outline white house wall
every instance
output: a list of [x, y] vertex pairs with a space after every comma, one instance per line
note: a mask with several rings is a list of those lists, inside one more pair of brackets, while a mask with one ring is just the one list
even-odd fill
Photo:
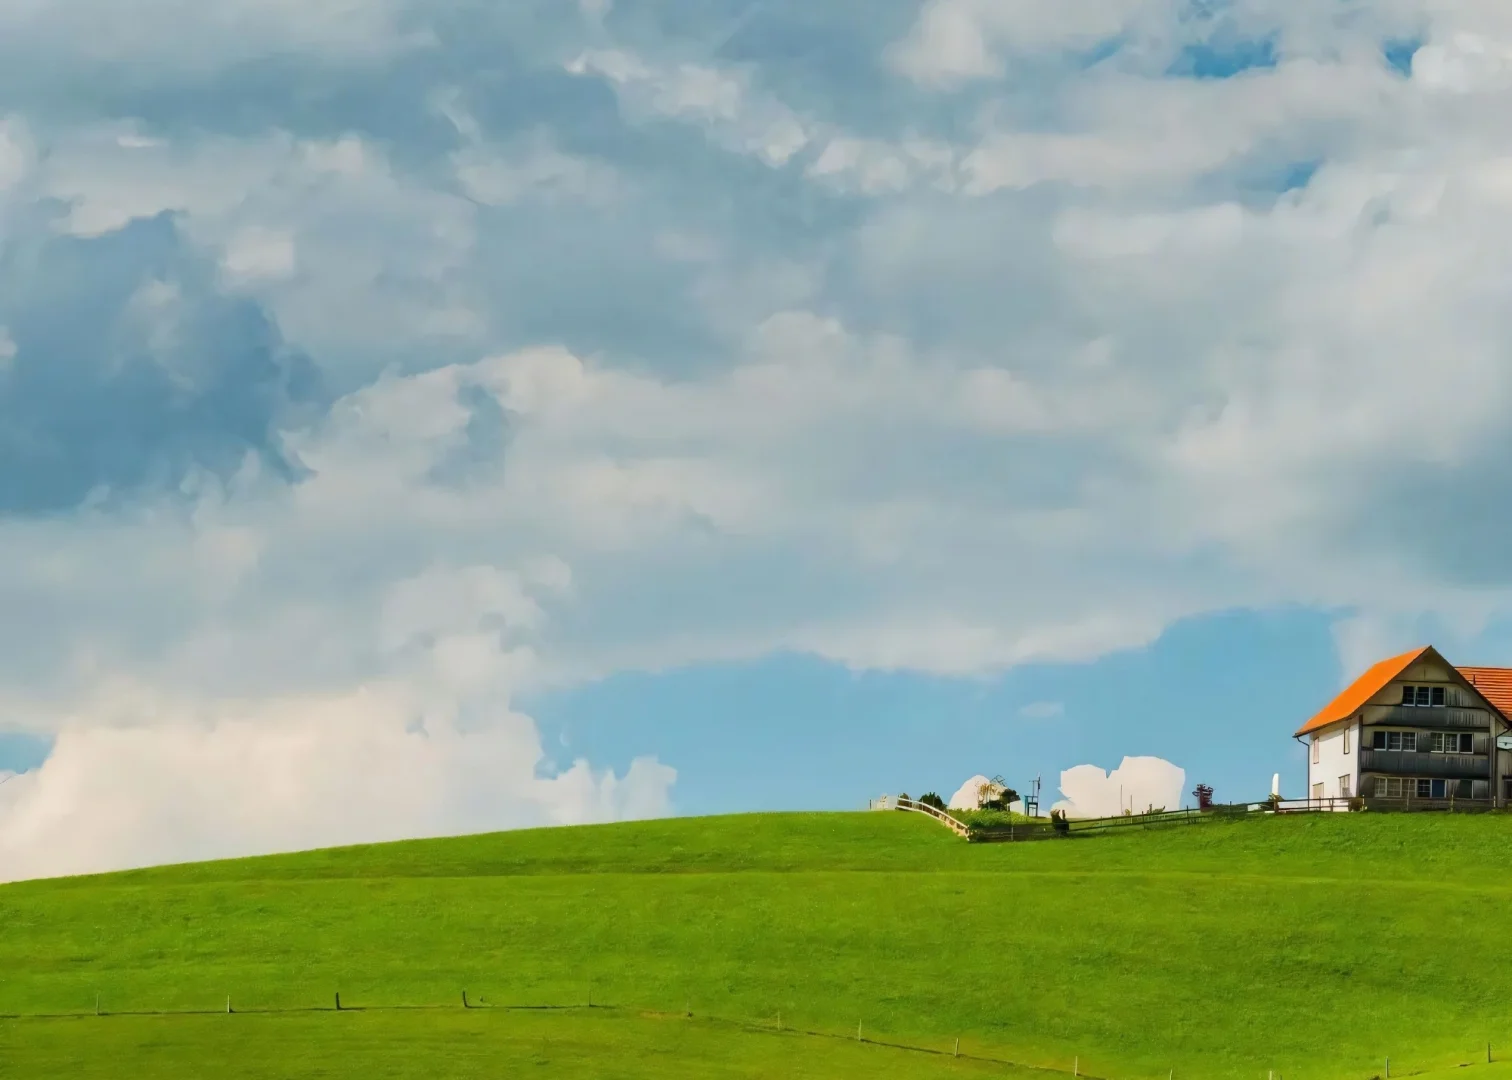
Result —
[[[1347, 794], [1340, 790], [1340, 776], [1349, 777], [1348, 797], [1356, 795], [1359, 789], [1359, 744], [1360, 724], [1352, 720], [1346, 723], [1340, 723], [1316, 733], [1308, 750], [1308, 791], [1304, 794], [1310, 798], [1314, 796], [1314, 785], [1322, 782], [1322, 796], [1326, 798], [1340, 798]], [[1313, 763], [1314, 747], [1317, 753], [1317, 762]]]

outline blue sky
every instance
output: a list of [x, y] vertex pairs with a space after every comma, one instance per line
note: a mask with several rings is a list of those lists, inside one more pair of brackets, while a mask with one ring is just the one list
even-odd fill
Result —
[[973, 773], [1045, 777], [1048, 802], [1064, 769], [1158, 756], [1238, 799], [1301, 767], [1290, 732], [1365, 662], [1423, 641], [1463, 663], [1512, 663], [1512, 567], [1505, 555], [1512, 390], [1512, 176], [1496, 127], [1512, 96], [1512, 29], [1500, 5], [1199, 0], [886, 0], [821, 6], [786, 0], [535, 0], [513, 4], [241, 0], [0, 4], [0, 647], [0, 828], [0, 877], [371, 839], [670, 813], [855, 805], [886, 790], [952, 790]]

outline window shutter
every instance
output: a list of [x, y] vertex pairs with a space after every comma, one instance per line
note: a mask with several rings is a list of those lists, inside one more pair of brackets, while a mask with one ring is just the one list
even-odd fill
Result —
[[1489, 736], [1485, 733], [1474, 733], [1473, 740], [1473, 753], [1480, 754], [1488, 753], [1489, 747]]

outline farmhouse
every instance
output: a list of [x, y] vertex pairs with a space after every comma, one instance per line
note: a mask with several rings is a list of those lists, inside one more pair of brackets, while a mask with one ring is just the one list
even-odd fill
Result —
[[1478, 799], [1512, 806], [1512, 738], [1504, 738], [1512, 729], [1512, 669], [1451, 666], [1433, 647], [1424, 647], [1377, 662], [1294, 734], [1308, 746], [1308, 794], [1310, 798], [1364, 798], [1390, 800]]

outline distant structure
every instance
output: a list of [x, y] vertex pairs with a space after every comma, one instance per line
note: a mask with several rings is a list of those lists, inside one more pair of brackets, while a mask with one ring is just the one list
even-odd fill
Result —
[[1503, 806], [1512, 802], [1512, 669], [1454, 666], [1432, 647], [1423, 647], [1375, 663], [1294, 734], [1308, 749], [1307, 796], [1312, 800], [1335, 799], [1410, 800], [1414, 804], [1454, 799]]
[[1041, 778], [1038, 774], [1034, 779], [1030, 793], [1022, 798], [1025, 815], [1032, 818], [1038, 817], [1038, 812], [1040, 800]]

